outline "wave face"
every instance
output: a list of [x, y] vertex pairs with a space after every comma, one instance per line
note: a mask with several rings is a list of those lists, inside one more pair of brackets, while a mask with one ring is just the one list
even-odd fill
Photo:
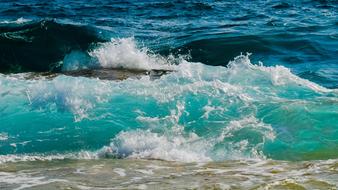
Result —
[[95, 31], [90, 29], [90, 27], [58, 23], [52, 20], [43, 20], [38, 22], [28, 21], [23, 19], [19, 19], [15, 21], [9, 21], [0, 23], [0, 50], [1, 54], [0, 59], [0, 72], [6, 73], [34, 71], [54, 71], [56, 72], [61, 70], [62, 64], [61, 62], [65, 56], [73, 51], [86, 51], [92, 43], [103, 41], [95, 33]]
[[[3, 160], [34, 159], [42, 155], [58, 158], [71, 157], [95, 158], [99, 157], [132, 158], [147, 158], [190, 162], [195, 161], [212, 161], [232, 159], [259, 159], [304, 160], [337, 158], [337, 125], [338, 95], [336, 90], [328, 89], [292, 74], [289, 69], [282, 66], [266, 66], [252, 64], [248, 55], [240, 55], [229, 62], [228, 67], [210, 66], [195, 62], [189, 62], [181, 58], [167, 58], [155, 55], [141, 49], [137, 49], [133, 39], [124, 39], [105, 43], [93, 52], [103, 67], [115, 67], [116, 59], [120, 57], [120, 62], [131, 68], [131, 63], [138, 64], [133, 67], [149, 66], [156, 68], [166, 66], [176, 71], [152, 81], [148, 76], [138, 79], [129, 79], [122, 81], [108, 81], [79, 77], [59, 76], [51, 80], [43, 78], [35, 80], [25, 80], [25, 74], [0, 75], [1, 100], [1, 150]], [[121, 52], [117, 57], [104, 53], [117, 49]], [[32, 157], [19, 157], [14, 155], [32, 155]], [[179, 64], [174, 66], [170, 61]]]
[[[135, 158], [190, 162], [208, 162], [230, 160], [298, 160], [338, 159], [338, 67], [337, 1], [250, 1], [211, 1], [195, 2], [178, 0], [170, 2], [165, 1], [105, 0], [94, 0], [89, 2], [60, 0], [56, 1], [20, 0], [15, 1], [1, 0], [0, 5], [0, 162], [63, 159]], [[103, 80], [81, 76], [92, 71], [108, 72], [118, 70], [122, 75], [130, 71], [141, 73], [141, 77], [116, 76], [123, 81]], [[168, 71], [165, 75], [153, 78], [145, 73], [153, 71]], [[77, 73], [75, 78], [66, 74]]]

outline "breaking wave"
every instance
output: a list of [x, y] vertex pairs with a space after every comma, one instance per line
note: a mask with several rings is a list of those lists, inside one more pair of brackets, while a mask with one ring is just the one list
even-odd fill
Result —
[[260, 63], [252, 64], [248, 55], [236, 56], [226, 67], [205, 65], [197, 62], [190, 62], [182, 58], [160, 56], [146, 49], [139, 49], [132, 38], [113, 40], [102, 44], [88, 53], [90, 62], [80, 60], [78, 53], [66, 59], [63, 70], [82, 67], [150, 69], [168, 67], [174, 71], [154, 81], [147, 76], [120, 81], [109, 81], [82, 77], [58, 76], [52, 79], [44, 78], [25, 80], [25, 74], [0, 75], [0, 120], [2, 132], [0, 136], [1, 162], [21, 160], [44, 159], [87, 158], [92, 159], [105, 157], [157, 159], [188, 162], [198, 162], [243, 159], [307, 160], [337, 158], [337, 124], [336, 116], [338, 108], [338, 95], [336, 89], [328, 89], [293, 74], [289, 69], [282, 66], [264, 66]]

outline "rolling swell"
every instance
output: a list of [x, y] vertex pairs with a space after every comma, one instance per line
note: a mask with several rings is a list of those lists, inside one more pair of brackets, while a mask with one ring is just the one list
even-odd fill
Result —
[[[264, 34], [248, 35], [228, 36], [224, 34], [218, 35], [210, 35], [205, 38], [195, 40], [191, 40], [188, 38], [182, 41], [189, 41], [175, 48], [163, 51], [164, 54], [168, 52], [175, 54], [179, 53], [186, 54], [190, 53], [192, 62], [201, 62], [209, 65], [220, 66], [218, 65], [225, 66], [234, 57], [240, 53], [250, 52], [259, 60], [264, 61], [272, 57], [275, 57], [274, 63], [294, 64], [309, 63], [316, 61], [325, 60], [334, 60], [334, 54], [338, 52], [333, 48], [333, 44], [327, 44], [324, 46], [312, 41], [311, 38], [318, 38], [321, 36], [303, 35], [294, 35], [286, 33], [278, 33], [274, 34]], [[330, 39], [322, 39], [326, 41]]]
[[10, 23], [0, 25], [0, 72], [5, 73], [35, 71], [55, 71], [57, 72], [61, 70], [61, 65], [57, 63], [63, 60], [64, 56], [72, 51], [77, 50], [86, 51], [92, 43], [105, 41], [97, 36], [95, 30], [87, 26], [82, 26], [58, 23], [53, 20], [43, 20], [38, 22], [20, 24]]
[[[335, 47], [336, 45], [335, 34], [329, 35], [322, 35], [323, 30], [323, 26], [290, 27], [284, 32], [268, 32], [248, 34], [235, 34], [221, 33], [222, 29], [231, 30], [239, 30], [247, 25], [242, 23], [235, 24], [227, 24], [219, 26], [213, 26], [196, 28], [192, 28], [185, 32], [185, 36], [178, 36], [167, 39], [161, 39], [161, 44], [157, 45], [147, 45], [150, 49], [164, 56], [181, 54], [190, 56], [192, 62], [201, 62], [208, 65], [219, 66], [226, 66], [229, 61], [234, 57], [242, 53], [248, 52], [253, 53], [252, 60], [256, 62], [260, 61], [270, 65], [285, 65], [298, 75], [329, 88], [336, 88], [338, 73], [330, 68], [336, 67], [335, 55], [338, 53]], [[33, 71], [40, 72], [62, 72], [64, 63], [69, 68], [68, 60], [82, 64], [93, 64], [93, 62], [101, 60], [92, 60], [89, 53], [103, 45], [99, 42], [109, 42], [108, 38], [103, 37], [98, 33], [103, 30], [87, 25], [64, 24], [51, 20], [43, 20], [36, 22], [23, 19], [18, 19], [17, 21], [11, 22], [1, 22], [0, 27], [0, 73], [13, 73]], [[141, 36], [134, 36], [141, 43], [149, 41]], [[267, 22], [267, 25], [276, 23]], [[93, 44], [96, 48], [91, 48]]]
[[[228, 62], [241, 53], [252, 53], [251, 59], [256, 62], [260, 61], [269, 66], [280, 65], [284, 65], [291, 69], [295, 74], [329, 88], [338, 88], [338, 72], [333, 68], [337, 68], [336, 55], [338, 52], [336, 48], [336, 40], [332, 39], [334, 36], [325, 36], [318, 34], [294, 34], [291, 32], [278, 32], [273, 34], [267, 33], [245, 35], [241, 34], [235, 35], [221, 34], [194, 36], [187, 36], [179, 39], [176, 47], [159, 50], [162, 55], [178, 54], [189, 55], [189, 61], [196, 62], [200, 62], [208, 65], [217, 66], [227, 66]], [[296, 31], [296, 28], [291, 29]], [[327, 43], [320, 43], [324, 41]]]

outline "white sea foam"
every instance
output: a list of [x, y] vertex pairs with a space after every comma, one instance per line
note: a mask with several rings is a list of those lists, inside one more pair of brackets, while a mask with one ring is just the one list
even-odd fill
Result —
[[152, 53], [146, 48], [138, 48], [133, 38], [123, 38], [121, 39], [112, 39], [111, 42], [106, 43], [102, 43], [99, 47], [89, 52], [90, 55], [98, 60], [99, 66], [105, 68], [117, 68], [138, 69], [145, 69], [147, 70], [152, 69], [169, 68], [168, 60], [158, 55]]
[[126, 176], [125, 169], [119, 168], [115, 168], [113, 171], [117, 174], [122, 177]]
[[0, 141], [5, 141], [9, 139], [7, 138], [9, 138], [7, 133], [0, 133]]
[[195, 134], [191, 134], [187, 137], [179, 136], [167, 136], [155, 133], [149, 131], [139, 130], [134, 131], [120, 133], [113, 141], [109, 147], [105, 147], [100, 151], [105, 154], [110, 153], [119, 155], [124, 157], [133, 158], [138, 158], [159, 159], [173, 161], [191, 162], [195, 162], [212, 161], [206, 154], [208, 143], [204, 141]]
[[61, 179], [47, 179], [46, 177], [40, 176], [34, 176], [30, 174], [27, 174], [23, 172], [16, 173], [8, 172], [0, 172], [0, 184], [11, 184], [9, 185], [15, 187], [14, 189], [18, 190], [23, 189], [32, 188], [36, 186], [58, 182], [67, 182], [67, 180]]
[[10, 24], [12, 23], [17, 24], [21, 24], [26, 23], [32, 21], [31, 19], [28, 19], [21, 17], [15, 20], [6, 20], [0, 21], [0, 24]]
[[60, 154], [37, 154], [39, 153], [33, 154], [14, 154], [0, 155], [0, 164], [6, 163], [9, 162], [36, 161], [48, 161], [55, 160], [74, 159], [82, 159], [87, 160], [100, 158], [97, 152], [91, 151], [80, 151], [80, 152]]
[[[317, 84], [301, 78], [293, 74], [288, 68], [279, 65], [267, 67], [261, 64], [257, 65], [252, 64], [249, 58], [250, 53], [246, 55], [241, 55], [237, 57], [232, 61], [229, 62], [229, 70], [231, 75], [229, 77], [230, 79], [234, 78], [238, 79], [241, 78], [242, 82], [245, 80], [245, 82], [250, 83], [250, 81], [254, 81], [266, 79], [262, 82], [268, 82], [270, 79], [271, 84], [275, 86], [292, 85], [300, 85], [311, 89], [318, 92], [330, 92], [331, 90], [324, 88]], [[254, 76], [250, 78], [248, 76]]]
[[[275, 138], [275, 134], [273, 130], [270, 126], [259, 121], [254, 117], [250, 117], [235, 121], [231, 121], [229, 125], [225, 126], [222, 133], [207, 137], [201, 137], [191, 132], [185, 134], [181, 131], [173, 130], [167, 131], [161, 134], [147, 130], [138, 130], [122, 132], [115, 137], [110, 145], [100, 150], [98, 156], [115, 155], [119, 157], [157, 159], [173, 161], [190, 162], [204, 162], [213, 160], [234, 159], [262, 159], [265, 157], [262, 152], [262, 147], [266, 141], [273, 141]], [[222, 149], [217, 149], [216, 152], [210, 151], [216, 146], [222, 146]], [[255, 134], [254, 138], [249, 136]]]

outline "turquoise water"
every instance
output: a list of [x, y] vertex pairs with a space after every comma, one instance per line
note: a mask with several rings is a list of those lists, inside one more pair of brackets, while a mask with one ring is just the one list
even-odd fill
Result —
[[[280, 160], [305, 160], [337, 158], [337, 121], [338, 95], [336, 89], [328, 89], [292, 74], [289, 69], [282, 66], [267, 67], [259, 64], [253, 65], [250, 61], [249, 55], [238, 56], [225, 67], [218, 67], [189, 62], [181, 59], [179, 65], [162, 65], [153, 63], [167, 62], [167, 58], [157, 57], [138, 49], [127, 50], [123, 56], [126, 62], [141, 63], [148, 66], [169, 68], [175, 71], [153, 81], [147, 76], [137, 79], [129, 79], [122, 81], [107, 81], [81, 77], [59, 76], [53, 79], [24, 79], [22, 74], [1, 75], [1, 109], [2, 137], [1, 146], [3, 154], [40, 154], [45, 155], [64, 154], [68, 156], [85, 151], [94, 157], [126, 157], [151, 158], [180, 161], [218, 161], [230, 159], [261, 158], [268, 158]], [[123, 39], [103, 48], [136, 48], [133, 39]], [[137, 54], [127, 55], [134, 50]], [[113, 59], [108, 64], [114, 64]]]

